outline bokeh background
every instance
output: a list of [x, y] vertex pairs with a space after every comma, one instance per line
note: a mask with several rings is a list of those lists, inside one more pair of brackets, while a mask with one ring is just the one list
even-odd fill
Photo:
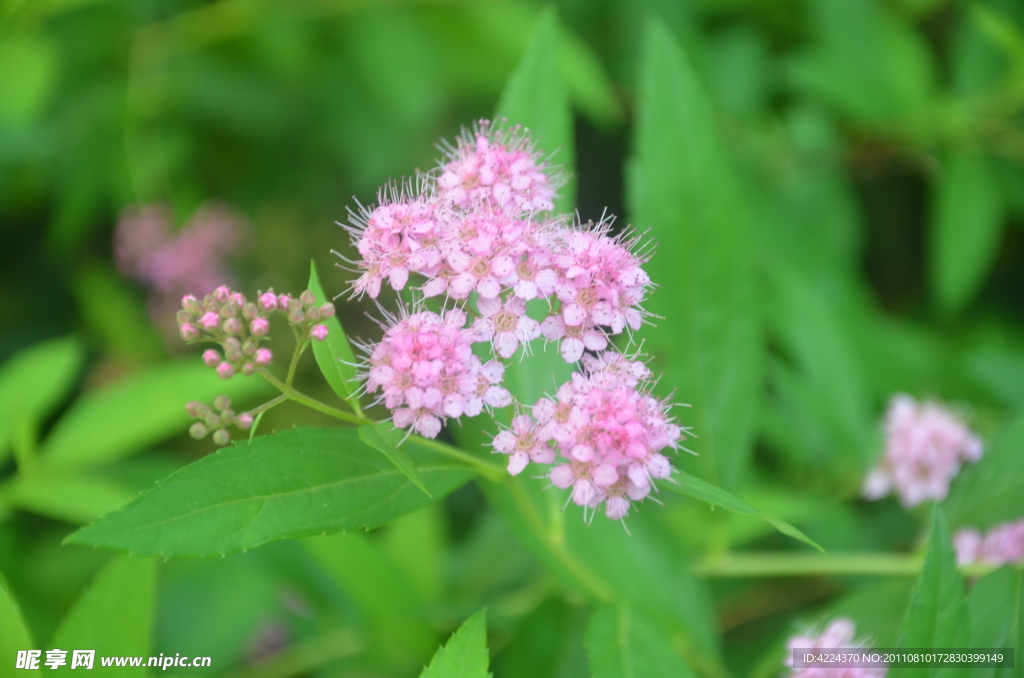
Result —
[[[327, 293], [341, 293], [348, 277], [330, 253], [351, 248], [339, 225], [356, 200], [370, 204], [384, 181], [436, 166], [436, 144], [476, 118], [489, 117], [526, 44], [539, 4], [530, 2], [307, 0], [283, 3], [258, 0], [3, 0], [0, 14], [0, 372], [0, 567], [36, 639], [49, 638], [69, 606], [110, 554], [59, 544], [64, 536], [212, 447], [186, 438], [182, 403], [194, 397], [197, 357], [176, 338], [165, 301], [185, 274], [133, 267], [116, 246], [119, 223], [157, 223], [149, 241], [211, 258], [210, 266], [245, 290], [302, 291], [315, 258]], [[855, 496], [865, 465], [879, 449], [878, 418], [893, 392], [936, 397], [956, 402], [984, 435], [1024, 405], [1024, 6], [1016, 0], [663, 0], [562, 0], [556, 3], [563, 31], [558, 61], [574, 107], [578, 211], [585, 221], [610, 211], [629, 223], [623, 197], [624, 166], [631, 149], [643, 20], [658, 12], [690, 54], [710, 93], [743, 190], [761, 269], [770, 351], [754, 466], [741, 494], [792, 522], [830, 549], [910, 549], [919, 535], [915, 519], [897, 507], [828, 501]], [[492, 653], [498, 675], [586, 675], [582, 606], [555, 584], [469, 485], [444, 501], [371, 536], [351, 535], [346, 564], [327, 571], [290, 541], [218, 561], [173, 561], [161, 567], [153, 652], [212, 655], [214, 675], [251, 672], [281, 648], [302, 648], [315, 658], [311, 675], [408, 675], [426, 660], [439, 639], [483, 603], [491, 607]], [[715, 613], [726, 668], [734, 675], [774, 675], [781, 639], [837, 601], [871, 615], [878, 638], [895, 631], [908, 582], [817, 577], [793, 581], [730, 581], [701, 589]], [[32, 451], [63, 426], [90, 440], [117, 439], [108, 462], [56, 479], [32, 480]], [[681, 553], [700, 552], [714, 536], [689, 504], [671, 503], [658, 520]], [[46, 384], [31, 422], [13, 416], [24, 397], [13, 357], [36, 349], [44, 366], [28, 382]], [[312, 642], [331, 629], [351, 627], [369, 633], [369, 648], [324, 650]], [[339, 315], [351, 336], [374, 337], [365, 302], [340, 302]], [[727, 534], [731, 544], [781, 545], [758, 525], [736, 519]], [[264, 418], [267, 429], [323, 422], [316, 414], [286, 405]], [[78, 404], [124, 383], [138, 389], [82, 414]], [[299, 377], [306, 390], [330, 396], [309, 359]], [[230, 233], [216, 243], [188, 233], [214, 222]], [[238, 402], [256, 402], [256, 387], [234, 385]], [[93, 423], [77, 429], [62, 423], [70, 414]]]

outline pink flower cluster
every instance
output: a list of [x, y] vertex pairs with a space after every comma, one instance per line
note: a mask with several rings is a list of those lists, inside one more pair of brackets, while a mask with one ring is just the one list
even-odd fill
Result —
[[208, 349], [201, 355], [205, 364], [215, 369], [222, 379], [228, 379], [240, 372], [248, 376], [270, 363], [273, 357], [269, 348], [260, 348], [260, 343], [269, 331], [269, 315], [274, 312], [283, 313], [302, 338], [309, 337], [321, 342], [328, 336], [328, 327], [320, 322], [333, 316], [335, 312], [333, 303], [317, 304], [314, 294], [309, 289], [296, 298], [286, 294], [277, 295], [272, 290], [260, 294], [254, 303], [241, 294], [222, 284], [201, 300], [192, 295], [184, 295], [176, 317], [181, 338], [190, 343], [202, 341], [220, 344], [223, 354], [215, 349]]
[[960, 529], [954, 536], [954, 542], [960, 566], [982, 563], [998, 567], [1009, 564], [1016, 564], [1024, 562], [1024, 518], [1016, 521], [999, 524], [984, 533], [974, 528]]
[[951, 481], [955, 478], [964, 462], [976, 462], [982, 457], [982, 442], [957, 415], [935, 402], [918, 402], [908, 395], [897, 395], [891, 401], [885, 420], [886, 445], [881, 461], [866, 477], [863, 487], [863, 495], [870, 500], [880, 499], [895, 490], [904, 506], [913, 507], [929, 499], [942, 500], [947, 496]]
[[458, 309], [450, 309], [443, 316], [427, 311], [419, 311], [401, 318], [391, 318], [382, 341], [374, 346], [363, 347], [370, 355], [366, 368], [366, 389], [368, 393], [382, 392], [379, 398], [392, 412], [394, 424], [400, 428], [412, 428], [426, 437], [436, 437], [447, 418], [478, 415], [486, 407], [504, 407], [512, 403], [511, 394], [500, 385], [504, 374], [504, 364], [494, 360], [484, 363], [470, 349], [477, 333], [465, 328], [466, 313]]
[[511, 430], [499, 433], [494, 440], [494, 451], [510, 455], [508, 470], [513, 475], [520, 473], [530, 460], [547, 465], [555, 461], [555, 450], [547, 445], [551, 440], [564, 462], [551, 469], [549, 476], [554, 486], [571, 489], [571, 501], [586, 508], [596, 509], [603, 503], [606, 516], [619, 520], [626, 515], [633, 501], [641, 501], [651, 492], [653, 479], [669, 478], [672, 470], [669, 460], [660, 452], [666, 448], [676, 448], [684, 433], [668, 414], [669, 405], [649, 395], [650, 372], [642, 362], [613, 352], [606, 352], [596, 356], [585, 356], [585, 373], [574, 373], [570, 381], [561, 386], [554, 397], [541, 399], [532, 407], [533, 416], [522, 415], [515, 418]]
[[115, 260], [120, 271], [151, 288], [149, 303], [151, 316], [156, 324], [163, 326], [172, 313], [182, 295], [190, 293], [201, 295], [210, 292], [229, 276], [223, 260], [237, 248], [245, 227], [241, 219], [223, 204], [209, 203], [199, 208], [180, 232], [173, 234], [170, 210], [164, 205], [131, 206], [122, 212], [114, 237]]
[[[420, 175], [414, 184], [382, 189], [377, 206], [351, 213], [349, 230], [360, 258], [351, 264], [359, 275], [352, 292], [377, 297], [385, 280], [395, 291], [407, 287], [411, 274], [421, 276], [423, 297], [445, 296], [461, 304], [475, 292], [497, 352], [508, 358], [521, 346], [540, 336], [558, 342], [565, 361], [578, 362], [585, 349], [598, 352], [608, 347], [608, 336], [640, 328], [644, 315], [641, 305], [652, 282], [642, 268], [648, 257], [637, 253], [638, 238], [611, 234], [611, 220], [583, 226], [563, 217], [541, 216], [541, 211], [549, 211], [560, 179], [552, 176], [520, 128], [501, 131], [482, 121], [472, 132], [466, 132], [448, 152], [437, 173]], [[539, 320], [527, 317], [525, 301], [548, 299], [547, 317]]]
[[846, 649], [864, 649], [870, 647], [865, 641], [855, 641], [856, 626], [852, 620], [845, 618], [837, 618], [818, 634], [804, 633], [791, 638], [787, 644], [789, 654], [784, 663], [792, 669], [788, 678], [883, 678], [887, 673], [887, 668], [821, 667], [794, 668], [793, 649], [825, 650]]

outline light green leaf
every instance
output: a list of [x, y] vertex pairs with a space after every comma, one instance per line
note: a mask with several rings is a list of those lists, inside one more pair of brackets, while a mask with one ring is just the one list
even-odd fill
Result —
[[489, 658], [486, 640], [486, 609], [476, 613], [462, 624], [445, 645], [436, 652], [430, 663], [420, 674], [420, 678], [490, 678], [491, 674], [488, 672]]
[[1024, 417], [1023, 413], [987, 441], [983, 457], [977, 464], [967, 465], [953, 483], [949, 496], [943, 504], [952, 524], [958, 527], [968, 526], [985, 528], [999, 522], [1019, 518], [1024, 512]]
[[[966, 648], [970, 639], [970, 622], [963, 578], [959, 570], [949, 528], [944, 513], [936, 504], [932, 512], [932, 525], [927, 553], [921, 573], [918, 577], [904, 618], [899, 644], [900, 648]], [[894, 678], [915, 676], [956, 678], [967, 674], [962, 668], [894, 668], [890, 675]]]
[[67, 337], [37, 344], [18, 353], [0, 367], [0, 462], [4, 459], [13, 434], [18, 427], [26, 425], [34, 428], [68, 391], [77, 375], [83, 359], [83, 352], [76, 339]]
[[464, 466], [411, 441], [405, 444], [433, 498], [428, 498], [385, 458], [362, 442], [354, 429], [328, 428], [305, 428], [264, 436], [225, 448], [177, 471], [124, 508], [70, 535], [65, 541], [146, 555], [171, 556], [204, 556], [223, 555], [281, 539], [377, 527], [444, 496], [469, 480], [474, 474]]
[[660, 482], [658, 487], [708, 503], [713, 507], [719, 506], [736, 513], [754, 515], [768, 522], [780, 532], [803, 542], [823, 552], [821, 547], [795, 527], [782, 520], [763, 513], [738, 497], [719, 487], [684, 472], [677, 472], [671, 477], [675, 482]]
[[559, 31], [556, 10], [550, 5], [542, 10], [533, 27], [525, 53], [503, 91], [497, 110], [497, 118], [507, 118], [509, 125], [522, 125], [530, 130], [530, 136], [543, 154], [555, 154], [552, 161], [570, 175], [568, 183], [560, 191], [560, 197], [556, 202], [556, 211], [569, 213], [575, 208], [576, 194], [575, 178], [571, 176], [575, 166], [575, 151], [571, 111], [558, 63], [559, 45]]
[[188, 363], [176, 362], [149, 368], [114, 384], [84, 395], [58, 423], [45, 442], [41, 453], [43, 464], [52, 469], [76, 469], [93, 467], [112, 462], [143, 450], [148, 446], [185, 431], [190, 420], [185, 411], [185, 403], [192, 400], [210, 403], [217, 395], [224, 394], [237, 401], [250, 399], [270, 389], [263, 381], [255, 378], [237, 377], [227, 381], [220, 380], [214, 371], [191, 359]]
[[[151, 647], [156, 586], [156, 563], [152, 560], [118, 555], [102, 568], [86, 591], [80, 595], [55, 633], [48, 647], [68, 650], [67, 660], [70, 667], [72, 656], [70, 651], [76, 649], [95, 649], [94, 670], [100, 667], [100, 656], [149, 656]], [[148, 672], [144, 667], [118, 667], [117, 675], [145, 676]]]
[[709, 98], [697, 75], [667, 27], [655, 20], [648, 26], [642, 68], [635, 154], [628, 167], [627, 197], [637, 230], [647, 233], [658, 244], [647, 269], [657, 287], [645, 306], [660, 318], [639, 333], [655, 372], [664, 371], [662, 387], [675, 390], [677, 399], [694, 405], [683, 417], [683, 424], [692, 426], [699, 439], [693, 443], [702, 477], [733, 487], [745, 470], [751, 453], [761, 389], [763, 350], [755, 282], [753, 249], [739, 191], [722, 144]]
[[381, 452], [419, 488], [430, 497], [430, 494], [419, 475], [416, 466], [400, 446], [406, 433], [386, 423], [371, 424], [358, 427], [358, 434], [360, 439], [369, 446]]
[[[977, 648], [1024, 648], [1024, 571], [1004, 567], [981, 578], [972, 589], [968, 600], [971, 624], [971, 646]], [[1020, 674], [1009, 668], [977, 667], [970, 671], [971, 678], [1012, 678]], [[1016, 656], [1013, 661], [1020, 668], [1020, 657]]]
[[674, 649], [670, 637], [655, 623], [627, 603], [617, 604], [606, 604], [596, 607], [592, 613], [588, 625], [586, 642], [591, 674], [595, 678], [691, 678], [694, 674]]
[[65, 476], [36, 473], [26, 476], [18, 476], [4, 491], [4, 498], [9, 506], [26, 510], [55, 519], [77, 524], [87, 523], [126, 504], [137, 495], [118, 484], [103, 478], [82, 475]]
[[11, 34], [8, 29], [0, 46], [0, 80], [4, 85], [0, 90], [0, 120], [18, 125], [30, 122], [37, 116], [45, 105], [55, 85], [59, 62], [59, 51], [46, 34], [40, 31], [22, 34]]
[[[329, 333], [324, 341], [313, 341], [312, 346], [315, 359], [324, 377], [337, 395], [348, 402], [357, 414], [362, 413], [357, 393], [355, 359], [351, 346], [340, 322], [336, 315], [322, 322], [328, 327]], [[320, 283], [315, 261], [311, 260], [309, 288], [314, 294], [318, 304], [330, 303], [330, 298], [325, 295]]]
[[26, 626], [17, 602], [3, 578], [0, 575], [0, 665], [8, 669], [15, 666], [18, 650], [34, 649], [35, 645]]
[[981, 287], [997, 252], [1003, 221], [1003, 208], [997, 185], [984, 157], [975, 150], [957, 150], [949, 153], [938, 179], [930, 222], [930, 272], [932, 292], [939, 309], [949, 316], [962, 310]]

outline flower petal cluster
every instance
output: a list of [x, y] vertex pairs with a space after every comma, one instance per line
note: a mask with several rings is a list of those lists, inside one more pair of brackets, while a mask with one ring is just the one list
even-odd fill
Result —
[[367, 393], [382, 392], [377, 400], [393, 411], [393, 420], [396, 427], [413, 429], [425, 437], [436, 437], [447, 418], [478, 415], [486, 407], [504, 407], [512, 403], [512, 396], [501, 384], [505, 367], [498, 361], [483, 363], [471, 350], [477, 334], [466, 326], [466, 313], [459, 309], [451, 309], [441, 315], [428, 311], [414, 312], [402, 318], [393, 318], [380, 343], [363, 348], [369, 353], [365, 372]]
[[929, 499], [942, 500], [947, 496], [951, 482], [965, 462], [977, 462], [983, 454], [982, 442], [956, 414], [935, 402], [918, 402], [908, 395], [900, 394], [892, 399], [885, 418], [886, 445], [881, 460], [864, 480], [863, 493], [866, 498], [874, 500], [895, 492], [905, 507], [913, 507]]
[[959, 565], [985, 564], [997, 567], [1010, 564], [1024, 563], [1024, 518], [1018, 520], [1004, 523], [995, 526], [983, 533], [975, 528], [965, 528], [957, 531], [953, 538]]
[[810, 667], [798, 669], [793, 668], [793, 650], [798, 648], [812, 650], [865, 649], [871, 647], [867, 642], [855, 640], [856, 627], [853, 621], [847, 618], [837, 618], [817, 634], [812, 631], [800, 634], [790, 639], [787, 644], [788, 654], [784, 664], [792, 669], [788, 678], [883, 678], [887, 673], [887, 668], [827, 667]]

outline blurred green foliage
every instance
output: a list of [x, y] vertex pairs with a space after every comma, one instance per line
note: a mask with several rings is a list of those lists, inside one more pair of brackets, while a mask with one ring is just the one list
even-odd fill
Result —
[[[151, 562], [59, 543], [68, 534], [209, 450], [184, 436], [184, 402], [228, 392], [245, 406], [262, 394], [247, 380], [220, 381], [150, 324], [144, 290], [115, 271], [110, 240], [121, 209], [133, 204], [168, 203], [180, 225], [207, 199], [224, 200], [251, 224], [232, 264], [245, 289], [301, 290], [314, 257], [326, 297], [346, 289], [329, 250], [350, 251], [339, 222], [355, 197], [367, 204], [385, 180], [434, 166], [436, 140], [493, 111], [526, 122], [573, 177], [563, 205], [595, 220], [606, 207], [661, 242], [650, 268], [659, 288], [650, 307], [665, 318], [643, 332], [667, 393], [698, 406], [679, 415], [697, 428], [695, 474], [725, 486], [834, 552], [914, 552], [930, 521], [933, 535], [946, 529], [924, 511], [857, 501], [860, 478], [879, 453], [878, 417], [893, 392], [941, 398], [964, 408], [990, 452], [955, 483], [945, 509], [952, 529], [1020, 517], [1024, 343], [1024, 6], [1016, 0], [561, 0], [549, 11], [532, 2], [7, 0], [0, 7], [0, 389], [0, 650], [92, 642], [109, 652], [211, 655], [214, 666], [187, 675], [416, 675], [446, 635], [485, 604], [495, 675], [613, 676], [683, 665], [702, 677], [777, 675], [784, 639], [803, 624], [846, 613], [882, 645], [896, 645], [903, 611], [934, 603], [971, 614], [972, 637], [1012, 645], [1024, 626], [1000, 608], [1020, 592], [1020, 572], [995, 572], [980, 580], [965, 604], [946, 553], [933, 543], [916, 589], [910, 577], [808, 576], [795, 581], [705, 578], [693, 564], [733, 549], [802, 550], [756, 517], [731, 515], [673, 495], [630, 518], [631, 536], [607, 522], [586, 526], [535, 483], [469, 486], [378, 531], [275, 543], [224, 559]], [[286, 404], [263, 417], [260, 433], [327, 420]], [[531, 540], [531, 521], [542, 524], [568, 554], [585, 554], [584, 576]], [[374, 337], [364, 303], [338, 303], [340, 319], [351, 337]], [[308, 359], [297, 377], [305, 390], [328, 401], [346, 396], [322, 381]], [[508, 373], [520, 394], [546, 389], [525, 369]], [[469, 422], [452, 433], [469, 449], [488, 438]], [[478, 643], [482, 619], [462, 632]]]

